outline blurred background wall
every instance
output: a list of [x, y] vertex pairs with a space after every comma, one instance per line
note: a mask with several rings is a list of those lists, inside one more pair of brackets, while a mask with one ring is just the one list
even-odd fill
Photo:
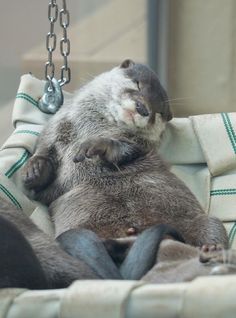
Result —
[[[0, 102], [2, 103], [10, 98], [14, 98], [19, 82], [19, 78], [22, 73], [22, 56], [33, 48], [41, 43], [45, 42], [46, 33], [49, 32], [48, 9], [49, 0], [26, 0], [14, 1], [0, 0], [0, 37], [1, 41], [0, 60]], [[99, 8], [106, 4], [110, 0], [67, 0], [68, 9], [70, 10], [71, 24], [74, 24], [87, 16], [92, 14]], [[43, 52], [42, 61], [47, 59], [47, 55], [46, 50]], [[56, 1], [61, 5], [61, 0]]]
[[189, 110], [194, 114], [203, 113], [227, 111], [236, 111], [236, 0], [174, 0], [170, 2], [170, 14], [169, 19], [170, 23], [169, 42], [169, 63], [168, 67], [169, 93], [173, 98], [181, 97], [186, 98], [183, 103], [174, 108], [178, 116], [185, 116]]
[[[126, 58], [131, 58], [137, 62], [148, 63], [155, 69], [173, 101], [173, 108], [176, 116], [184, 116], [192, 114], [227, 111], [235, 111], [236, 93], [236, 69], [236, 0], [97, 0], [67, 0], [67, 4], [71, 17], [71, 27], [68, 32], [71, 42], [71, 53], [68, 60], [72, 70], [72, 82], [65, 88], [72, 91], [95, 75], [116, 65]], [[20, 75], [30, 71], [39, 78], [44, 78], [44, 64], [47, 58], [47, 54], [45, 46], [45, 38], [49, 28], [49, 22], [47, 16], [48, 0], [34, 0], [6, 1], [0, 0], [1, 7], [0, 14], [0, 34], [1, 42], [0, 65], [0, 138], [7, 130], [9, 123], [5, 118], [10, 118], [10, 110], [20, 79]], [[60, 54], [56, 51], [53, 56], [58, 71], [62, 62]], [[57, 27], [59, 40], [60, 32]]]

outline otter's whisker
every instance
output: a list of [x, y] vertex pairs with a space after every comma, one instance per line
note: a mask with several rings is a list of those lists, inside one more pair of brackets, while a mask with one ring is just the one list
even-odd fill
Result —
[[225, 248], [224, 250], [223, 248], [222, 253], [223, 264], [227, 264], [227, 254]]
[[184, 100], [189, 100], [194, 98], [192, 97], [181, 97], [179, 98], [172, 98], [174, 99], [171, 98], [164, 101], [169, 102], [176, 101], [179, 100], [177, 101], [181, 100], [179, 101]]
[[123, 174], [121, 170], [118, 166], [117, 164], [113, 163], [113, 164], [120, 173]]

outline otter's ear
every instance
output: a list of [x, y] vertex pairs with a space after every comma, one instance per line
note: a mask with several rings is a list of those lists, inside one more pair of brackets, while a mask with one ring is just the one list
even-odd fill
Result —
[[135, 64], [131, 59], [127, 59], [125, 60], [121, 63], [120, 68], [128, 68], [134, 65]]

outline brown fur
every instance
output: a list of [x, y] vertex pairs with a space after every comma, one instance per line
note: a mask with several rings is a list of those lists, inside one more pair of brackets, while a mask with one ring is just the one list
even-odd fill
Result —
[[57, 136], [57, 142], [61, 142], [62, 143], [67, 144], [73, 141], [72, 137], [73, 138], [72, 134], [73, 130], [73, 123], [70, 121], [64, 121], [63, 123], [62, 121], [58, 127]]

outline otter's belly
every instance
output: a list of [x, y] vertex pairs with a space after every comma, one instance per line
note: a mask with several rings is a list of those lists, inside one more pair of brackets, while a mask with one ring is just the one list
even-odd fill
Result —
[[96, 187], [92, 187], [88, 184], [82, 184], [61, 196], [50, 205], [50, 212], [54, 221], [55, 226], [56, 236], [70, 229], [77, 228], [84, 228], [91, 229], [104, 239], [125, 237], [139, 234], [141, 232], [152, 225], [164, 222], [163, 218], [159, 215], [157, 206], [154, 204], [150, 204], [149, 200], [143, 198], [139, 195], [132, 195], [124, 191], [115, 193], [112, 191], [101, 192]]
[[[121, 174], [117, 177], [106, 178], [102, 177], [98, 178], [96, 182], [82, 182], [53, 202], [50, 207], [50, 212], [53, 217], [57, 236], [70, 229], [77, 228], [84, 228], [91, 229], [104, 239], [125, 237], [131, 235], [137, 235], [145, 229], [155, 224], [167, 223], [171, 225], [176, 224], [176, 218], [180, 220], [185, 214], [185, 204], [187, 196], [189, 201], [189, 194], [185, 195], [181, 188], [176, 187], [172, 187], [170, 181], [167, 185], [164, 178], [159, 179], [153, 172], [152, 177], [143, 176], [140, 174], [135, 176], [122, 176]], [[192, 216], [200, 212], [195, 205], [196, 198], [191, 205]]]

